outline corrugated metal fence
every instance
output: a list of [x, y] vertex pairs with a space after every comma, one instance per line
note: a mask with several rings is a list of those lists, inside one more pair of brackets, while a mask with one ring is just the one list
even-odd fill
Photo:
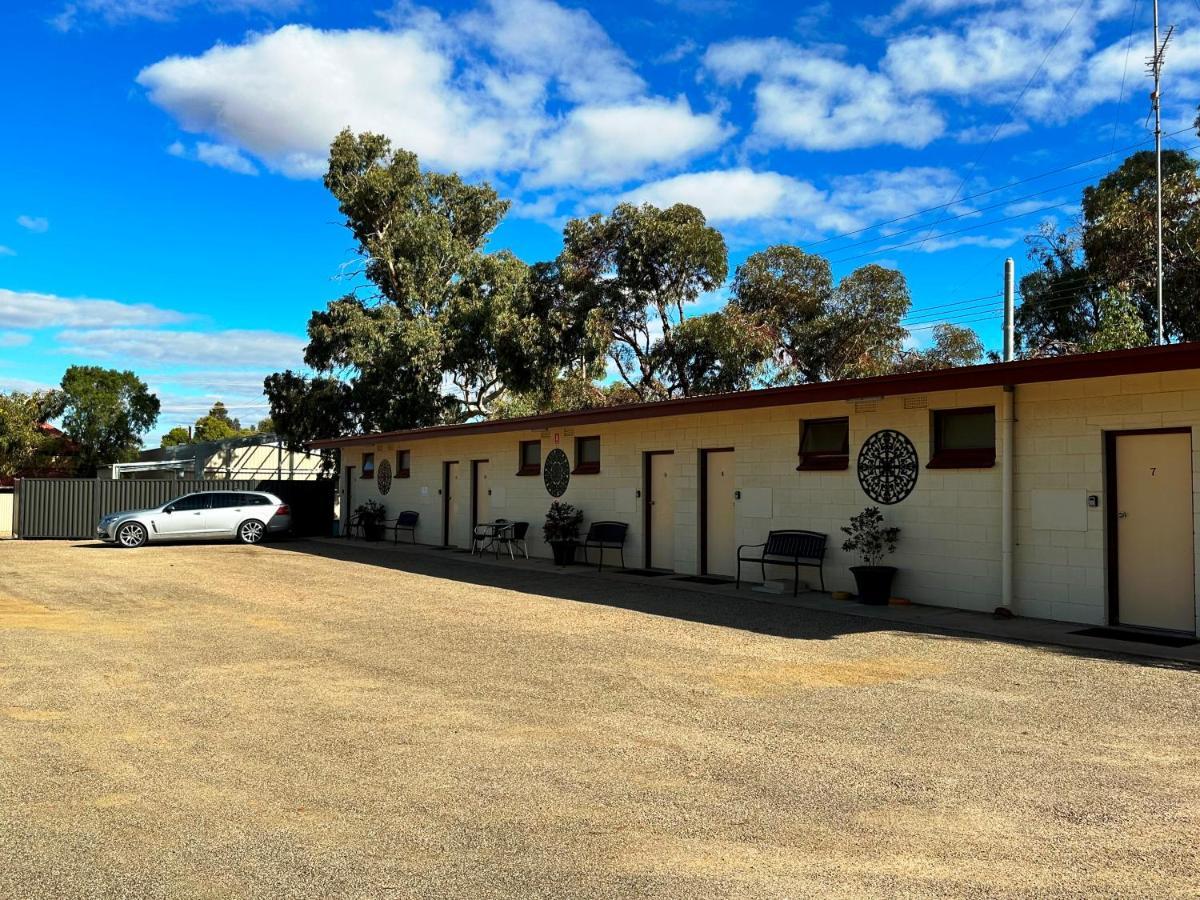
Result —
[[119, 480], [49, 478], [45, 479], [20, 479], [16, 482], [14, 528], [17, 537], [29, 539], [84, 539], [94, 536], [96, 524], [103, 515], [124, 510], [155, 508], [187, 493], [206, 490], [259, 490], [275, 494], [291, 507], [293, 532], [302, 536], [328, 535], [332, 528], [335, 485], [334, 480], [312, 481], [246, 480]]

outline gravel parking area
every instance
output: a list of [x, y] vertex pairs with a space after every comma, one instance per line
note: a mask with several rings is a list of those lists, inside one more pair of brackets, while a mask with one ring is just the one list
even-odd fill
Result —
[[1183, 667], [933, 633], [899, 631], [879, 622], [679, 591], [666, 584], [624, 584], [477, 564], [451, 553], [373, 554], [370, 547], [295, 542], [263, 546], [183, 545], [124, 551], [99, 545], [8, 541], [0, 550], [0, 897], [541, 898], [602, 897], [1195, 896], [1200, 888], [1200, 675]]

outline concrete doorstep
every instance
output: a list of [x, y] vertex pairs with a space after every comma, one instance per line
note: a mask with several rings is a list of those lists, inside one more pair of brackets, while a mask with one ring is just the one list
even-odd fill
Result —
[[899, 626], [914, 626], [1000, 639], [1073, 648], [1081, 650], [1170, 661], [1200, 667], [1200, 643], [1184, 647], [1170, 647], [1140, 642], [1076, 634], [1089, 625], [1015, 616], [1010, 619], [998, 619], [987, 613], [917, 604], [902, 606], [869, 606], [850, 600], [834, 600], [830, 593], [803, 589], [797, 598], [791, 595], [791, 579], [785, 579], [782, 593], [754, 590], [760, 582], [745, 579], [739, 591], [733, 583], [709, 584], [680, 580], [680, 576], [647, 576], [623, 573], [615, 553], [607, 553], [603, 570], [598, 570], [594, 556], [588, 566], [580, 562], [568, 567], [556, 567], [550, 559], [510, 559], [506, 552], [497, 559], [493, 553], [477, 554], [419, 544], [367, 542], [357, 538], [310, 538], [315, 542], [337, 546], [353, 546], [383, 553], [417, 554], [432, 558], [450, 558], [468, 565], [483, 565], [523, 569], [560, 577], [605, 579], [615, 584], [634, 582], [723, 597], [733, 600], [788, 606], [893, 623]]

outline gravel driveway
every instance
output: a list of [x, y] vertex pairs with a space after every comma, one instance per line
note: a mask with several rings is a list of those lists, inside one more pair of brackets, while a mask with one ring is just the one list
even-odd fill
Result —
[[905, 633], [871, 621], [689, 593], [667, 586], [512, 571], [446, 554], [391, 553], [302, 542], [254, 547], [197, 544], [126, 551], [89, 544], [4, 542], [0, 544], [0, 897], [541, 898], [602, 897], [1197, 896], [1200, 867], [1200, 673], [1164, 665], [932, 633]]

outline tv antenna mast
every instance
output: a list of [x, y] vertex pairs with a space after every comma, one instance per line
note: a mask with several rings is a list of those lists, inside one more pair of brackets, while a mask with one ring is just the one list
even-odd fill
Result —
[[1163, 292], [1162, 188], [1162, 139], [1161, 116], [1161, 77], [1166, 48], [1173, 34], [1174, 26], [1169, 27], [1163, 41], [1159, 42], [1159, 0], [1153, 0], [1153, 28], [1154, 54], [1148, 63], [1154, 83], [1151, 97], [1155, 123], [1156, 201], [1156, 287], [1157, 309], [1157, 344], [1161, 346], [1165, 343]]

